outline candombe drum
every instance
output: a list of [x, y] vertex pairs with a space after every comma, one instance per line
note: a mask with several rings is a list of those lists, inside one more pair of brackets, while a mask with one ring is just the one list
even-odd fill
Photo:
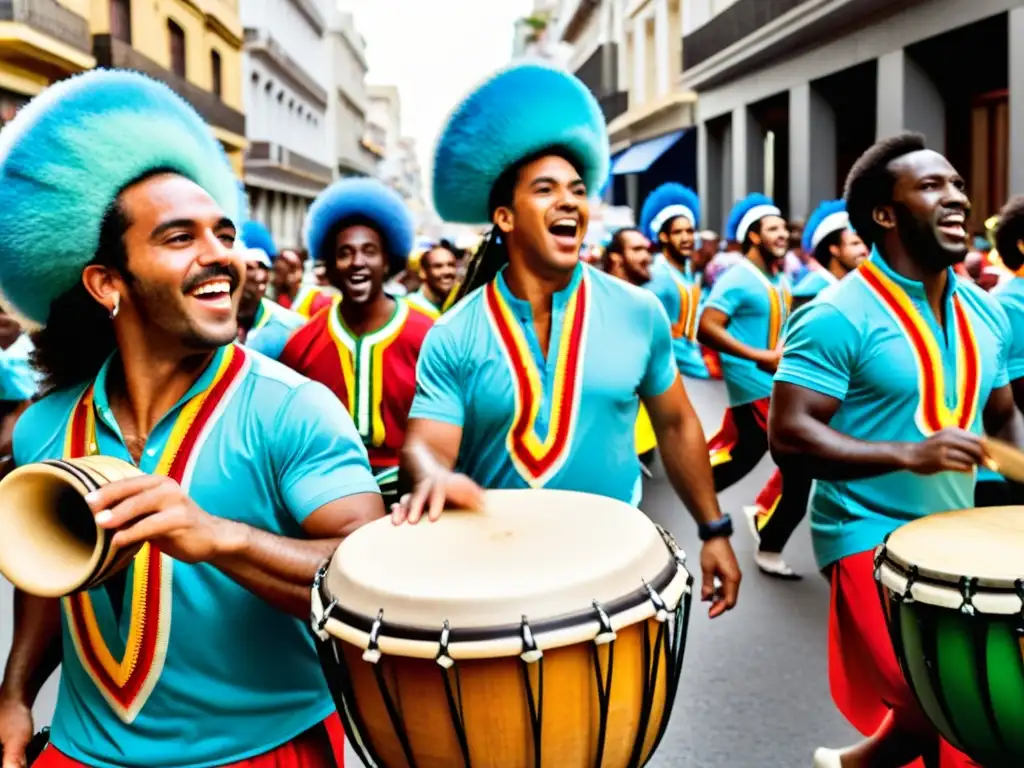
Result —
[[438, 522], [396, 526], [384, 519], [363, 527], [345, 540], [319, 574], [312, 594], [312, 622], [323, 668], [351, 743], [367, 765], [395, 768], [525, 768], [615, 768], [644, 765], [656, 749], [667, 725], [680, 677], [693, 581], [671, 536], [634, 507], [606, 498], [560, 490], [487, 491], [484, 512], [446, 511]]
[[925, 713], [944, 738], [984, 767], [1024, 766], [1024, 580], [1024, 506], [968, 510], [937, 514], [913, 521], [893, 532], [876, 554], [876, 570], [893, 644], [904, 675]]
[[129, 565], [140, 547], [136, 546], [120, 550], [113, 546], [112, 539], [116, 531], [100, 528], [83, 497], [107, 483], [140, 475], [141, 471], [128, 462], [105, 456], [89, 457], [33, 463], [16, 469], [0, 481], [0, 573], [23, 592], [42, 597], [61, 597], [97, 586]]

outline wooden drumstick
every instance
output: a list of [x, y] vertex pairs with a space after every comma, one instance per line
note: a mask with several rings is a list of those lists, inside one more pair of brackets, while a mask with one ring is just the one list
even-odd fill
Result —
[[1024, 483], [1024, 452], [1006, 442], [990, 437], [983, 437], [982, 442], [987, 458], [985, 463], [988, 468], [1015, 482]]

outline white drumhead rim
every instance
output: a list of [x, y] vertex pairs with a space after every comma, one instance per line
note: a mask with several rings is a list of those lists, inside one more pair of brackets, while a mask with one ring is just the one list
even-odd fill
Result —
[[[959, 611], [965, 602], [959, 578], [904, 562], [883, 545], [876, 550], [877, 578], [883, 587], [898, 596], [906, 596], [909, 588], [909, 595], [915, 601], [928, 605]], [[1024, 598], [1018, 595], [1016, 585], [1008, 585], [1003, 580], [979, 579], [970, 588], [970, 603], [977, 613], [987, 615], [1024, 615]]]
[[[451, 628], [446, 653], [453, 661], [513, 657], [524, 654], [522, 626]], [[324, 581], [312, 589], [312, 625], [323, 640], [333, 637], [366, 652], [370, 647], [371, 632], [377, 617], [354, 616], [331, 601]], [[576, 613], [559, 617], [543, 617], [534, 621], [526, 619], [538, 651], [545, 651], [595, 640], [603, 631], [599, 615], [592, 605]], [[388, 625], [384, 615], [375, 644], [381, 655], [433, 660], [439, 655], [444, 627], [415, 627]], [[666, 566], [649, 585], [668, 613], [673, 613], [691, 593], [693, 579], [679, 558], [671, 557]], [[611, 612], [602, 606], [612, 630], [616, 631], [657, 616], [660, 612], [646, 585], [619, 598], [625, 604]], [[337, 615], [347, 613], [343, 619]]]

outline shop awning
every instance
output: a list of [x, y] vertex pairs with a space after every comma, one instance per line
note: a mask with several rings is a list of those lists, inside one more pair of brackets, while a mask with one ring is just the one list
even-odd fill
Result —
[[677, 143], [690, 129], [683, 129], [635, 144], [613, 158], [612, 167], [612, 174], [619, 175], [644, 172], [667, 151]]

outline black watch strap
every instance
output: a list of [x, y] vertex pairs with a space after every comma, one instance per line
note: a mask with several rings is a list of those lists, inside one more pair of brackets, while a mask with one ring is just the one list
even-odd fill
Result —
[[725, 513], [720, 519], [707, 523], [700, 524], [698, 527], [698, 533], [701, 541], [707, 541], [714, 538], [725, 537], [731, 537], [733, 533], [733, 525], [731, 517]]

